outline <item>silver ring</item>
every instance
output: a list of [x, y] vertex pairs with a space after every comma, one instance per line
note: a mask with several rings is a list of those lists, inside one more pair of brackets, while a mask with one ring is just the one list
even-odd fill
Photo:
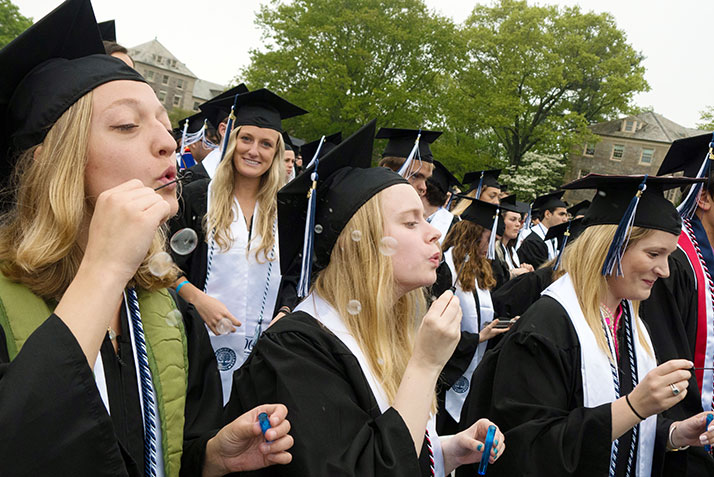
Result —
[[680, 390], [677, 388], [675, 384], [670, 384], [670, 387], [672, 390], [673, 395], [676, 396], [679, 394], [680, 394]]

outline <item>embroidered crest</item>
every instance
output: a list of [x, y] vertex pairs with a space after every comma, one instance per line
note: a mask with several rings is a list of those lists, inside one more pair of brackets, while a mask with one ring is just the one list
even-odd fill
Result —
[[227, 371], [231, 369], [236, 363], [237, 358], [235, 352], [231, 348], [223, 347], [216, 350], [215, 353], [219, 371]]
[[457, 379], [457, 381], [452, 385], [452, 389], [457, 393], [462, 394], [468, 391], [468, 390], [470, 386], [469, 382], [467, 378], [463, 376], [462, 376]]

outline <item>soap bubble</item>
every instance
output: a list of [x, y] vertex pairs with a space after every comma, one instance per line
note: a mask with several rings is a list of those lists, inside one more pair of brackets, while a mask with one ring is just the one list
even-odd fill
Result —
[[174, 309], [168, 313], [165, 320], [167, 324], [168, 325], [172, 327], [178, 327], [180, 322], [181, 319], [182, 321], [182, 316], [181, 312], [177, 309]]
[[356, 315], [360, 313], [362, 308], [360, 301], [354, 299], [349, 301], [347, 305], [347, 312], [352, 315]]
[[320, 234], [321, 232], [322, 234], [323, 228], [320, 224], [316, 224], [314, 228], [315, 233]]
[[227, 318], [221, 318], [216, 326], [216, 330], [219, 335], [225, 335], [231, 333], [233, 329], [233, 325], [231, 321]]
[[362, 236], [362, 232], [359, 230], [353, 230], [351, 233], [351, 239], [356, 242], [358, 242], [361, 240]]
[[176, 253], [180, 255], [187, 255], [194, 251], [198, 243], [197, 233], [192, 228], [183, 228], [176, 232], [170, 239], [170, 248]]
[[162, 277], [166, 275], [171, 271], [173, 263], [171, 256], [166, 252], [162, 251], [152, 256], [149, 261], [148, 266], [149, 270], [154, 276], [158, 277]]
[[378, 358], [378, 360], [377, 361], [379, 365], [384, 365], [384, 360], [382, 358]]
[[390, 236], [384, 236], [380, 241], [379, 249], [382, 254], [386, 256], [390, 256], [396, 253], [398, 243], [396, 239]]

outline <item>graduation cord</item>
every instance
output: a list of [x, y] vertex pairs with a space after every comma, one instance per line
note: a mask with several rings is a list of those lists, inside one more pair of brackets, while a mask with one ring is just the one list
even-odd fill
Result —
[[428, 453], [428, 457], [430, 470], [430, 475], [433, 477], [435, 476], [435, 465], [434, 454], [432, 445], [428, 429], [425, 432], [425, 441]]
[[[634, 341], [632, 337], [632, 319], [627, 301], [623, 300], [621, 304], [623, 310], [628, 356], [630, 365], [632, 384], [633, 388], [638, 384], [636, 359], [634, 351]], [[627, 477], [631, 476], [632, 467], [632, 463], [634, 459], [634, 454], [638, 439], [639, 423], [632, 428], [632, 435], [625, 474]], [[610, 460], [609, 473], [609, 477], [615, 477], [616, 473], [617, 459], [619, 451], [619, 439], [615, 439], [612, 444]], [[609, 360], [615, 389], [616, 399], [621, 397], [620, 391], [619, 370], [612, 360]], [[611, 353], [615, 353], [613, 344], [616, 337], [611, 335], [610, 330], [604, 322], [601, 311], [601, 322]], [[615, 359], [616, 354], [613, 354], [613, 359]]]
[[[683, 223], [685, 227], [685, 232], [692, 243], [695, 249], [699, 261], [707, 281], [708, 292], [709, 292], [713, 306], [714, 306], [714, 282], [705, 261], [691, 224], [690, 220], [684, 218]], [[714, 409], [714, 393], [713, 398], [710, 409]]]
[[156, 422], [157, 414], [156, 403], [148, 361], [147, 350], [136, 292], [134, 288], [127, 288], [128, 304], [132, 322], [139, 369], [143, 408], [144, 426], [145, 476], [150, 477], [155, 477], [157, 473], [157, 447]]

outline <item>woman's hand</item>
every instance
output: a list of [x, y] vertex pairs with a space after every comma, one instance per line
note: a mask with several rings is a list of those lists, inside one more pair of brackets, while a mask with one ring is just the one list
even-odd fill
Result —
[[418, 331], [412, 359], [422, 367], [441, 370], [454, 351], [460, 338], [460, 329], [462, 313], [459, 300], [452, 292], [447, 290], [433, 303], [424, 317]]
[[[221, 319], [227, 318], [232, 324], [231, 333], [236, 331], [236, 327], [241, 326], [241, 322], [234, 317], [223, 303], [217, 299], [208, 295], [200, 290], [196, 288], [191, 297], [190, 303], [193, 304], [201, 317], [214, 334], [218, 335], [222, 334], [217, 331], [217, 326]], [[188, 284], [184, 287], [192, 286]]]
[[485, 451], [488, 455], [489, 463], [493, 463], [503, 454], [505, 447], [505, 437], [497, 427], [492, 448], [489, 450], [484, 449], [484, 443], [488, 431], [488, 427], [496, 424], [484, 418], [479, 420], [469, 428], [453, 436], [442, 441], [442, 448], [444, 456], [445, 470], [447, 474], [456, 468], [462, 465], [480, 462]]
[[500, 320], [499, 319], [495, 319], [487, 324], [479, 333], [479, 342], [481, 343], [501, 334], [505, 333], [511, 329], [511, 327], [519, 317], [516, 317], [511, 320], [511, 324], [505, 328], [496, 328]]
[[[287, 450], [293, 446], [293, 439], [288, 433], [290, 429], [290, 423], [286, 418], [288, 410], [283, 404], [265, 404], [257, 407], [240, 416], [220, 430], [218, 434], [207, 442], [204, 464], [203, 477], [220, 476], [233, 472], [247, 471], [259, 469], [276, 464], [287, 464], [291, 462], [292, 456]], [[263, 437], [258, 418], [258, 415], [263, 412], [268, 413], [271, 427]]]
[[167, 220], [170, 213], [170, 204], [152, 189], [144, 186], [140, 180], [134, 179], [102, 192], [97, 198], [89, 228], [87, 245], [83, 259], [82, 266], [99, 267], [105, 276], [120, 279], [124, 286], [134, 275], [139, 266], [145, 258], [158, 227]]
[[683, 421], [676, 422], [671, 425], [670, 430], [671, 441], [667, 443], [669, 448], [674, 449], [687, 446], [697, 446], [710, 445], [714, 444], [714, 423], [711, 423], [707, 429], [705, 417], [709, 414], [714, 414], [714, 412], [710, 411], [697, 414]]
[[670, 408], [685, 398], [691, 375], [690, 370], [693, 366], [692, 362], [682, 359], [676, 359], [665, 362], [648, 373], [629, 395], [630, 402], [640, 415], [645, 418], [659, 413]]

